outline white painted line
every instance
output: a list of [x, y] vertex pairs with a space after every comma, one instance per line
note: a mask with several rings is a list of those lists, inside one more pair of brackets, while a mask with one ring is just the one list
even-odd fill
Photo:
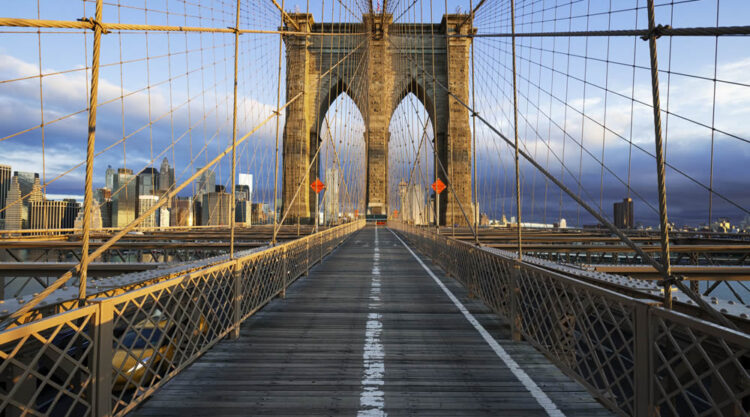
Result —
[[466, 308], [423, 262], [396, 233], [389, 229], [392, 233], [411, 254], [451, 300], [458, 309], [480, 334], [497, 355], [505, 364], [536, 400], [549, 416], [554, 417], [565, 417], [565, 415], [546, 394], [490, 334], [486, 330]]
[[[380, 339], [383, 326], [380, 313], [370, 311], [366, 325], [365, 342], [363, 352], [364, 375], [362, 381], [362, 391], [360, 397], [360, 408], [357, 417], [386, 417], [388, 413], [384, 412], [384, 393], [381, 388], [384, 384], [383, 378], [385, 368], [384, 363], [385, 351]], [[374, 310], [380, 307], [381, 282], [379, 245], [378, 231], [376, 227], [373, 254], [373, 263], [371, 279], [371, 285], [368, 308], [370, 310]]]

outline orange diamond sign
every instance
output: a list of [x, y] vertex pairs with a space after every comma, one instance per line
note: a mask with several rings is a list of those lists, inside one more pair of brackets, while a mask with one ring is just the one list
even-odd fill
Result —
[[442, 193], [445, 190], [446, 186], [440, 179], [437, 179], [432, 185], [432, 189], [438, 194]]
[[311, 184], [311, 188], [317, 193], [320, 193], [325, 187], [324, 183], [321, 182], [319, 178], [318, 178]]

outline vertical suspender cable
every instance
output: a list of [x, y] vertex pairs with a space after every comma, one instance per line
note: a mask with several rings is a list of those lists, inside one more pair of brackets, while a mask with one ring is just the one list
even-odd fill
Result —
[[234, 35], [235, 40], [234, 49], [234, 69], [233, 92], [233, 110], [232, 133], [232, 155], [231, 178], [230, 201], [230, 249], [229, 253], [230, 259], [234, 259], [234, 245], [236, 221], [235, 222], [236, 210], [236, 150], [237, 128], [237, 113], [238, 67], [239, 36], [240, 16], [240, 0], [236, 1], [236, 23]]
[[649, 34], [647, 38], [649, 42], [654, 122], [655, 146], [655, 152], [657, 167], [657, 177], [659, 204], [660, 224], [661, 262], [663, 266], [664, 280], [664, 305], [668, 308], [672, 308], [671, 284], [672, 286], [669, 240], [665, 177], [665, 168], [663, 148], [660, 107], [660, 100], [657, 53], [656, 47], [657, 29], [655, 22], [654, 0], [648, 0], [648, 18]]
[[89, 99], [88, 131], [85, 179], [82, 248], [82, 252], [80, 264], [79, 300], [84, 301], [86, 294], [87, 268], [89, 261], [89, 252], [91, 220], [91, 212], [93, 201], [93, 171], [95, 147], [95, 137], [97, 110], [99, 67], [101, 44], [102, 27], [100, 23], [102, 19], [102, 0], [97, 0], [95, 8], [93, 52], [92, 66], [91, 93]]
[[514, 101], [514, 118], [515, 156], [515, 180], [516, 194], [517, 216], [517, 237], [518, 259], [522, 260], [522, 245], [521, 216], [521, 198], [520, 181], [519, 158], [518, 115], [517, 92], [516, 56], [515, 12], [515, 0], [510, 0], [511, 14], [512, 46], [513, 95]]

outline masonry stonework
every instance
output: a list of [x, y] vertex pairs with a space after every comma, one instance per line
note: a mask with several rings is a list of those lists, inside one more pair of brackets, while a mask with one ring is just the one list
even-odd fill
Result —
[[[315, 197], [309, 186], [319, 171], [317, 164], [312, 162], [320, 142], [324, 118], [330, 104], [341, 94], [349, 95], [360, 111], [365, 122], [366, 162], [366, 206], [368, 214], [388, 214], [388, 152], [390, 121], [394, 111], [407, 94], [413, 93], [423, 104], [431, 119], [438, 162], [438, 176], [450, 187], [440, 195], [440, 224], [465, 224], [465, 218], [473, 222], [471, 179], [471, 135], [468, 110], [457, 101], [469, 102], [469, 59], [471, 38], [445, 36], [475, 32], [466, 14], [446, 14], [440, 24], [394, 24], [390, 14], [363, 15], [362, 24], [314, 23], [311, 15], [298, 13], [289, 15], [302, 32], [343, 33], [332, 36], [285, 35], [287, 63], [286, 93], [287, 101], [302, 93], [301, 97], [287, 107], [283, 141], [283, 192], [282, 213], [288, 212], [286, 220], [309, 222], [314, 215]], [[353, 36], [345, 32], [366, 34], [362, 36]]]

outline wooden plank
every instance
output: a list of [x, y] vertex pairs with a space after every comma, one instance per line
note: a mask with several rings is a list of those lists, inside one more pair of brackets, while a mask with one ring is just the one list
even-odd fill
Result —
[[[299, 280], [288, 290], [286, 299], [275, 300], [242, 325], [239, 339], [223, 341], [159, 391], [131, 414], [137, 416], [209, 415], [214, 416], [280, 415], [356, 415], [360, 409], [365, 367], [363, 359], [368, 315], [376, 312], [382, 325], [379, 341], [385, 351], [383, 376], [384, 412], [393, 415], [456, 416], [489, 415], [541, 416], [547, 414], [423, 269], [386, 229], [378, 230], [380, 300], [372, 303], [374, 228], [366, 228], [311, 271], [310, 276]], [[563, 412], [571, 416], [608, 416], [613, 415], [590, 396], [583, 387], [566, 376], [527, 343], [510, 341], [508, 325], [475, 299], [469, 299], [464, 289], [435, 269], [438, 276]]]

